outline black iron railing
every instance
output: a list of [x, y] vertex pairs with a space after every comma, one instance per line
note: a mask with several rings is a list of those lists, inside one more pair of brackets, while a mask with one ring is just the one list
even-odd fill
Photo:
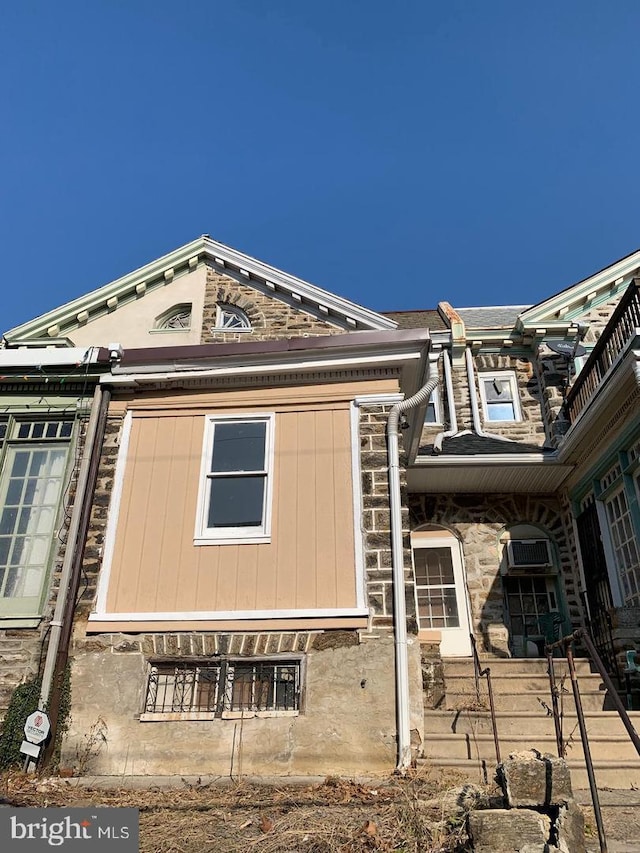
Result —
[[562, 723], [558, 707], [558, 699], [559, 689], [555, 680], [553, 665], [553, 650], [560, 647], [566, 656], [572, 687], [578, 722], [598, 833], [601, 853], [606, 853], [607, 846], [590, 748], [573, 656], [573, 642], [579, 640], [584, 644], [591, 660], [597, 669], [608, 692], [608, 697], [613, 704], [636, 750], [640, 756], [640, 739], [600, 656], [589, 633], [583, 628], [579, 628], [571, 634], [552, 644], [547, 645], [545, 649], [549, 666], [549, 674], [552, 704], [558, 752], [560, 758], [564, 757], [565, 747], [562, 735]]
[[478, 703], [481, 701], [480, 678], [486, 678], [489, 704], [497, 765], [501, 763], [501, 758], [494, 699], [491, 678], [491, 672], [490, 667], [482, 668], [477, 650], [476, 641], [474, 635], [470, 634], [473, 655], [476, 696]]
[[587, 361], [568, 392], [565, 404], [567, 417], [570, 423], [574, 422], [595, 394], [605, 375], [617, 360], [629, 342], [637, 333], [640, 328], [640, 278], [635, 278], [624, 294], [597, 342]]

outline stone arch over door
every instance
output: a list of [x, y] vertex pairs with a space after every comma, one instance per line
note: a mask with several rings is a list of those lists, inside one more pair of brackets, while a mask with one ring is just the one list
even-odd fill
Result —
[[509, 637], [506, 621], [503, 576], [500, 570], [502, 551], [499, 540], [505, 529], [517, 524], [526, 523], [546, 531], [555, 544], [558, 570], [558, 580], [566, 607], [566, 615], [571, 625], [576, 626], [583, 624], [583, 613], [578, 591], [579, 579], [569, 506], [556, 496], [516, 494], [410, 494], [409, 498], [410, 522], [413, 531], [427, 524], [437, 525], [454, 532], [462, 546], [473, 629], [479, 650], [501, 656], [510, 656]]

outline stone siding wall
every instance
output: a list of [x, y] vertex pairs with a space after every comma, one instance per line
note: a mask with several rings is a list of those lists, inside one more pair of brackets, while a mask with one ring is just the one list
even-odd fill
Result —
[[[376, 629], [382, 628], [393, 629], [393, 589], [389, 499], [386, 427], [390, 407], [381, 405], [360, 406], [360, 432], [363, 511], [362, 522], [365, 550], [367, 602], [370, 609], [372, 626]], [[416, 610], [409, 536], [409, 515], [406, 503], [406, 472], [401, 458], [401, 489], [404, 496], [402, 514], [403, 549], [405, 573], [405, 590], [408, 624], [408, 630], [417, 634]]]
[[[205, 293], [201, 343], [224, 342], [245, 342], [250, 341], [314, 336], [345, 333], [346, 329], [328, 321], [320, 315], [316, 317], [300, 306], [292, 299], [288, 305], [284, 293], [277, 298], [263, 293], [255, 286], [241, 283], [227, 275], [208, 268]], [[234, 305], [244, 311], [251, 323], [252, 332], [217, 332], [212, 330], [216, 323], [218, 302]]]
[[567, 614], [575, 626], [582, 624], [582, 610], [578, 594], [577, 573], [573, 556], [571, 536], [564, 522], [561, 504], [553, 497], [517, 495], [457, 495], [436, 496], [426, 495], [410, 495], [411, 529], [430, 523], [441, 525], [455, 533], [461, 540], [472, 614], [472, 622], [480, 650], [504, 653], [505, 649], [495, 648], [496, 629], [505, 623], [503, 586], [500, 570], [499, 538], [506, 528], [516, 524], [536, 524], [547, 533], [555, 544], [559, 558], [560, 585], [564, 595]]
[[[514, 440], [542, 446], [548, 440], [543, 415], [544, 390], [541, 384], [538, 367], [535, 360], [509, 354], [504, 351], [500, 353], [479, 353], [474, 356], [476, 381], [475, 390], [481, 426], [489, 435], [500, 435]], [[522, 420], [513, 422], [492, 422], [484, 419], [479, 385], [482, 372], [513, 371], [517, 381]], [[473, 431], [473, 420], [466, 364], [453, 364], [452, 377], [458, 431]], [[442, 406], [444, 425], [424, 425], [420, 445], [431, 445], [439, 431], [450, 428], [451, 416], [447, 409], [446, 389], [441, 363], [439, 393]]]

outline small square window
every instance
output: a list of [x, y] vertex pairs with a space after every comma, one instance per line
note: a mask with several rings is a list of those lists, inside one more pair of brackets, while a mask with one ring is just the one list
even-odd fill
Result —
[[273, 448], [273, 416], [245, 418], [207, 418], [204, 441], [195, 539], [195, 544], [219, 544], [244, 540], [249, 542], [269, 541], [270, 531]]
[[483, 406], [484, 417], [486, 421], [501, 422], [517, 421], [521, 420], [517, 383], [515, 373], [508, 371], [496, 373], [479, 373], [480, 393]]

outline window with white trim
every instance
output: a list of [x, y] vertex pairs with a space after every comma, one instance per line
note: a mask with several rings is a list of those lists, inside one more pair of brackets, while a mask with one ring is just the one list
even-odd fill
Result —
[[625, 605], [640, 606], [640, 558], [629, 506], [625, 491], [623, 486], [604, 502], [616, 566]]
[[211, 329], [238, 332], [252, 332], [251, 322], [245, 312], [237, 306], [226, 303], [219, 303], [217, 307], [216, 325]]
[[156, 329], [164, 331], [183, 331], [190, 330], [191, 326], [192, 312], [192, 305], [188, 303], [174, 306], [159, 317], [156, 321]]
[[213, 661], [191, 661], [151, 662], [148, 679], [144, 709], [141, 720], [176, 718], [208, 719], [214, 717], [232, 718], [261, 715], [298, 714], [300, 709], [301, 681], [300, 660], [273, 659], [269, 660], [231, 659], [220, 658]]
[[31, 619], [41, 614], [54, 544], [54, 536], [66, 473], [69, 442], [73, 427], [72, 421], [63, 420], [17, 419], [11, 418], [0, 422], [0, 449], [2, 453], [2, 465], [0, 475], [0, 619]]
[[485, 421], [498, 422], [521, 421], [521, 414], [518, 393], [517, 379], [513, 370], [488, 373], [479, 373], [478, 377], [484, 417]]
[[201, 478], [198, 502], [198, 514], [194, 544], [222, 544], [226, 542], [267, 542], [270, 538], [274, 415], [249, 417], [208, 417], [206, 421], [201, 469]]
[[448, 545], [414, 548], [413, 552], [418, 612], [420, 628], [458, 628], [460, 624], [454, 573], [454, 553], [452, 547]]

